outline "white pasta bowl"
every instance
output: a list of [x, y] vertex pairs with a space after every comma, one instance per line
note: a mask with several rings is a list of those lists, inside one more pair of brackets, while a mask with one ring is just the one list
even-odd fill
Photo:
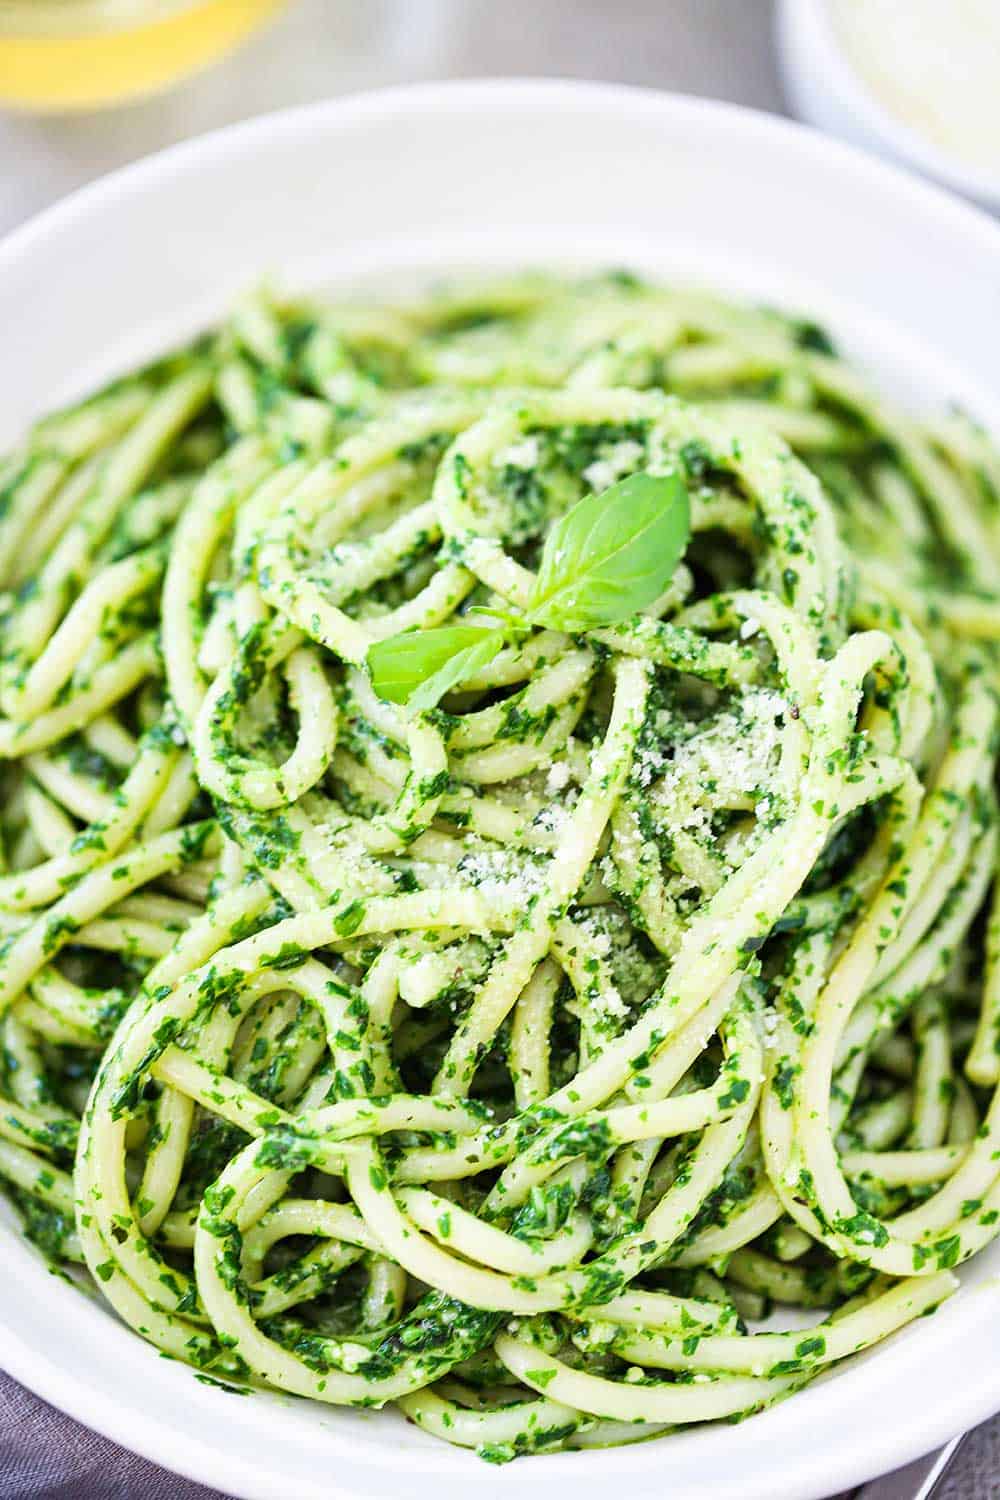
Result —
[[[989, 333], [1000, 317], [1000, 227], [941, 192], [798, 127], [718, 104], [588, 84], [498, 82], [431, 86], [358, 97], [266, 118], [172, 150], [87, 189], [23, 228], [0, 248], [0, 424], [9, 442], [31, 417], [201, 326], [262, 274], [296, 287], [418, 277], [472, 267], [624, 265], [803, 310], [830, 325], [845, 348], [906, 402], [959, 402], [1000, 432], [1000, 369]], [[414, 1496], [595, 1500], [615, 1485], [637, 1499], [667, 1494], [674, 1500], [813, 1500], [900, 1464], [1000, 1407], [1000, 1244], [964, 1269], [962, 1290], [941, 1311], [778, 1406], [742, 1424], [706, 1427], [625, 1449], [550, 1456], [495, 1469], [406, 1425], [397, 1414], [340, 1410], [269, 1395], [233, 1396], [160, 1357], [102, 1307], [52, 1275], [7, 1219], [1, 1225], [0, 1360], [13, 1375], [74, 1416], [160, 1463], [248, 1500], [384, 1500], [402, 1493]]]

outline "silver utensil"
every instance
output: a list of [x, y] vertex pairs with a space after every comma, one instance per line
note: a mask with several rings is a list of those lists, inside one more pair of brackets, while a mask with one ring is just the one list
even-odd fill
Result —
[[963, 1433], [939, 1449], [912, 1463], [887, 1475], [868, 1483], [855, 1492], [851, 1500], [931, 1500], [965, 1438]]

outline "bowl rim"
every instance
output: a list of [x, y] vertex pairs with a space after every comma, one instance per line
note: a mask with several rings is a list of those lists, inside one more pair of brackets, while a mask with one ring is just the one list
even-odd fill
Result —
[[[459, 114], [473, 99], [497, 99], [509, 94], [536, 105], [548, 100], [555, 109], [572, 96], [588, 92], [593, 99], [652, 114], [665, 110], [688, 114], [695, 120], [726, 122], [766, 139], [771, 138], [806, 157], [823, 158], [842, 172], [868, 178], [870, 182], [954, 221], [959, 232], [994, 241], [992, 248], [1000, 248], [1000, 222], [977, 204], [960, 196], [939, 181], [927, 180], [901, 162], [886, 160], [852, 143], [834, 137], [807, 123], [741, 104], [647, 86], [588, 79], [496, 75], [479, 79], [432, 80], [352, 91], [316, 101], [270, 111], [199, 134], [131, 161], [71, 191], [0, 237], [0, 275], [10, 258], [29, 252], [33, 242], [68, 227], [75, 218], [122, 196], [144, 181], [177, 175], [260, 139], [296, 134], [329, 114], [357, 122], [405, 107], [421, 113], [445, 104]], [[826, 0], [804, 0], [813, 8]]]
[[[657, 116], [678, 120], [694, 129], [737, 130], [766, 146], [793, 153], [844, 180], [857, 180], [952, 226], [954, 233], [977, 244], [984, 255], [1000, 251], [1000, 226], [985, 213], [938, 186], [800, 124], [741, 106], [634, 86], [561, 79], [492, 78], [487, 80], [434, 82], [365, 91], [259, 116], [175, 145], [88, 184], [26, 222], [0, 242], [0, 278], [50, 237], [72, 231], [75, 222], [198, 169], [209, 160], [224, 161], [230, 153], [251, 150], [259, 140], [292, 139], [323, 121], [335, 121], [339, 130], [393, 115], [487, 110], [504, 100], [508, 107], [528, 105], [557, 115], [568, 104], [584, 101], [637, 118]], [[199, 1436], [186, 1432], [183, 1450], [166, 1422], [145, 1414], [137, 1428], [132, 1411], [119, 1411], [105, 1395], [88, 1387], [84, 1373], [71, 1374], [48, 1352], [9, 1330], [3, 1361], [11, 1374], [74, 1417], [146, 1457], [204, 1483], [246, 1483], [245, 1494], [275, 1493], [251, 1482], [252, 1457], [228, 1458], [207, 1447]], [[972, 1392], [942, 1391], [936, 1406], [893, 1428], [865, 1435], [865, 1459], [853, 1461], [857, 1482], [868, 1477], [877, 1465], [888, 1468], [945, 1439], [961, 1424], [986, 1418], [1000, 1403], [994, 1380], [978, 1379]], [[823, 1467], [819, 1452], [811, 1461], [799, 1460], [796, 1495], [812, 1494]], [[355, 1492], [330, 1485], [327, 1493], [344, 1497]]]
[[828, 76], [827, 94], [838, 98], [873, 140], [881, 140], [901, 164], [927, 174], [938, 183], [977, 201], [1000, 204], [1000, 171], [968, 163], [935, 143], [888, 109], [851, 59], [836, 26], [831, 0], [780, 0], [779, 32], [787, 49], [789, 35], [797, 48], [821, 58]]

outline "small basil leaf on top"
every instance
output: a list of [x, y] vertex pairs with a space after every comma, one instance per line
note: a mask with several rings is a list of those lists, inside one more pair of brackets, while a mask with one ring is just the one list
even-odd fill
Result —
[[689, 499], [681, 477], [635, 474], [600, 493], [586, 496], [554, 524], [546, 539], [533, 592], [523, 612], [477, 606], [476, 613], [501, 622], [493, 629], [466, 623], [401, 634], [374, 644], [367, 653], [373, 686], [379, 696], [419, 712], [435, 707], [444, 695], [490, 663], [496, 654], [533, 624], [576, 633], [613, 624], [648, 607], [665, 591], [690, 536]]
[[488, 664], [507, 642], [506, 629], [486, 629], [473, 625], [454, 625], [404, 633], [373, 644], [367, 653], [374, 691], [383, 699], [402, 704], [417, 712], [435, 707], [445, 694]]
[[535, 587], [525, 613], [536, 624], [576, 633], [611, 625], [648, 607], [664, 592], [685, 549], [690, 535], [690, 511], [687, 490], [679, 475], [657, 476], [639, 473], [626, 478], [602, 492], [586, 496], [555, 522], [546, 537]]

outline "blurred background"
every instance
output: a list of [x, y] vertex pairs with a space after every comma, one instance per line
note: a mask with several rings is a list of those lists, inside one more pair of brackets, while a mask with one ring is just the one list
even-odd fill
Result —
[[[597, 78], [708, 96], [778, 113], [799, 113], [815, 123], [908, 162], [989, 206], [1000, 206], [1000, 0], [374, 0], [0, 0], [0, 234], [97, 176], [178, 141], [271, 110], [377, 86], [448, 77], [539, 75]], [[0, 1375], [0, 1500], [192, 1500], [209, 1494], [129, 1455], [72, 1422]], [[934, 1500], [984, 1500], [1000, 1495], [1000, 1425], [1000, 1418], [970, 1437]], [[911, 1472], [878, 1488], [877, 1500], [916, 1500], [921, 1481]]]
[[785, 111], [908, 164], [1000, 213], [1000, 0], [613, 0], [216, 0], [0, 0], [0, 232], [97, 175], [179, 140], [267, 111], [371, 87], [435, 78], [528, 75], [598, 78], [705, 95], [773, 111]]
[[[126, 0], [96, 7], [88, 0], [0, 0], [0, 101], [20, 96], [20, 109], [0, 114], [0, 233], [90, 178], [166, 145], [264, 111], [387, 84], [443, 77], [522, 74], [597, 77], [704, 94], [770, 109], [782, 107], [771, 39], [771, 0], [554, 0], [288, 0], [209, 0], [208, 4]], [[107, 97], [130, 88], [153, 67], [183, 66], [239, 37], [245, 39], [217, 63], [162, 93], [110, 109], [45, 115], [29, 112], [30, 103], [84, 95], [100, 86]], [[98, 34], [83, 56], [79, 34], [67, 44], [56, 26], [40, 35], [39, 11], [70, 25], [73, 10], [82, 13], [77, 27], [103, 10], [108, 16], [158, 12], [156, 22]], [[95, 65], [114, 51], [102, 79], [94, 80]]]

